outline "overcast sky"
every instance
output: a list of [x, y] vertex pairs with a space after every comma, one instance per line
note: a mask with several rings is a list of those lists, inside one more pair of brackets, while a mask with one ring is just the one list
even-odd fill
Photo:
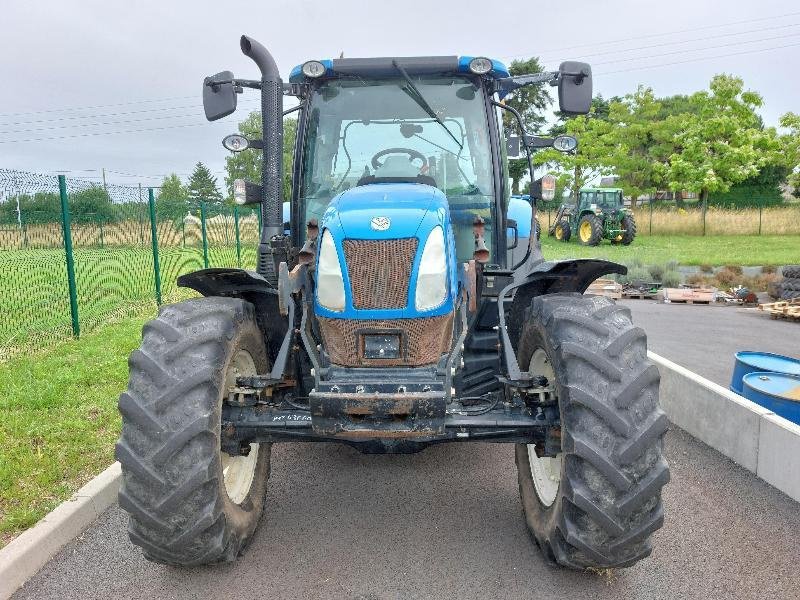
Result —
[[239, 52], [238, 39], [242, 32], [257, 38], [270, 49], [286, 77], [293, 66], [308, 59], [344, 56], [485, 55], [509, 62], [516, 57], [541, 56], [546, 67], [555, 68], [564, 59], [583, 59], [593, 64], [596, 90], [605, 96], [629, 94], [639, 83], [653, 87], [657, 95], [689, 93], [705, 87], [714, 73], [735, 73], [764, 97], [763, 117], [768, 125], [776, 125], [781, 113], [800, 110], [800, 4], [795, 0], [603, 0], [478, 2], [473, 0], [332, 1], [266, 0], [260, 2], [188, 0], [0, 0], [3, 25], [0, 46], [3, 82], [0, 88], [0, 167], [39, 172], [66, 172], [70, 175], [98, 179], [104, 166], [112, 183], [158, 185], [164, 173], [176, 172], [185, 178], [200, 159], [222, 180], [225, 152], [219, 142], [258, 101], [254, 91], [241, 100], [239, 113], [212, 124], [203, 119], [200, 84], [205, 75], [228, 69], [241, 77], [257, 77], [257, 69]]

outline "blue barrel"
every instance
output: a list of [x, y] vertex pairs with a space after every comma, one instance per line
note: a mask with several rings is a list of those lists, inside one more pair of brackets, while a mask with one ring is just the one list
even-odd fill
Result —
[[760, 373], [756, 372], [747, 374], [743, 378], [743, 396], [780, 416], [800, 425], [800, 375], [792, 375], [780, 373], [764, 372]]
[[794, 375], [800, 375], [800, 360], [793, 358], [771, 353], [751, 351], [742, 351], [735, 354], [736, 360], [732, 379], [730, 389], [736, 393], [742, 394], [742, 379], [746, 374], [756, 372], [769, 372], [782, 373]]

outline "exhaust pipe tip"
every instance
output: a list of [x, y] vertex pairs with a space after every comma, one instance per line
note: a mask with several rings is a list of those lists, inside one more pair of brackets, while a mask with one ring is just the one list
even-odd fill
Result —
[[278, 68], [274, 59], [267, 49], [258, 41], [246, 35], [242, 35], [240, 39], [240, 47], [243, 54], [255, 62], [262, 74], [262, 78], [278, 80], [280, 76]]

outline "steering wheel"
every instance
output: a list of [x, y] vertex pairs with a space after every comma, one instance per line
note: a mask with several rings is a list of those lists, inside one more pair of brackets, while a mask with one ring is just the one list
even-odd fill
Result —
[[420, 152], [416, 150], [408, 148], [397, 147], [395, 148], [389, 148], [378, 152], [372, 157], [371, 162], [374, 170], [383, 166], [383, 163], [379, 162], [379, 159], [387, 155], [394, 154], [407, 154], [409, 157], [409, 162], [418, 159], [423, 163], [420, 168], [423, 173], [427, 166], [428, 162], [426, 157]]

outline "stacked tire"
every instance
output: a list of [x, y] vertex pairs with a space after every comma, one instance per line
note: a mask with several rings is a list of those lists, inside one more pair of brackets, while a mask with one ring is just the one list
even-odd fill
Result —
[[780, 298], [782, 300], [790, 300], [800, 298], [800, 265], [789, 265], [782, 267], [781, 271], [783, 276], [779, 286]]

